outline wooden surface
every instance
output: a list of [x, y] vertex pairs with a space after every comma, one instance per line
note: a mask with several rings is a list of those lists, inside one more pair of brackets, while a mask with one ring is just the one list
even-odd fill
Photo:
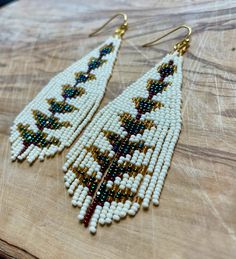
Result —
[[[171, 0], [159, 1], [155, 0], [117, 1], [68, 1], [58, 0], [40, 1], [21, 0], [0, 9], [0, 158], [0, 257], [11, 258], [114, 258], [174, 258], [236, 258], [236, 116], [236, 29], [236, 1], [192, 1], [188, 0], [176, 1]], [[142, 49], [140, 45], [171, 28], [183, 23], [190, 25], [193, 29], [192, 43], [189, 51], [184, 58], [183, 107], [183, 127], [161, 198], [160, 207], [150, 207], [148, 212], [140, 211], [135, 218], [129, 218], [109, 227], [99, 227], [97, 235], [93, 236], [76, 220], [78, 210], [72, 208], [69, 196], [64, 188], [63, 175], [61, 169], [67, 152], [43, 163], [37, 162], [30, 168], [27, 163], [10, 163], [9, 129], [14, 118], [31, 99], [38, 93], [51, 77], [104, 41], [114, 29], [117, 21], [99, 36], [92, 38], [87, 37], [90, 32], [112, 15], [120, 11], [126, 11], [129, 17], [129, 30], [126, 34], [115, 69], [107, 90], [103, 105], [114, 98], [162, 58], [173, 46], [181, 32], [152, 48]]]

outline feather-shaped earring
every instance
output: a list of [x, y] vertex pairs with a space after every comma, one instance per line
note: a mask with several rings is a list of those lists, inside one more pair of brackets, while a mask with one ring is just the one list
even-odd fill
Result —
[[[127, 214], [134, 216], [141, 206], [148, 209], [151, 200], [154, 205], [158, 205], [161, 192], [168, 169], [170, 165], [173, 152], [181, 130], [181, 95], [182, 73], [182, 57], [189, 47], [191, 30], [188, 26], [183, 25], [164, 35], [183, 28], [188, 30], [188, 35], [174, 46], [175, 51], [165, 56], [161, 62], [130, 86], [118, 97], [99, 112], [67, 156], [67, 161], [63, 168], [65, 172], [65, 185], [72, 196], [72, 204], [81, 208], [78, 218], [85, 226], [89, 226], [89, 231], [95, 234], [98, 222], [102, 225], [125, 218]], [[142, 46], [146, 47], [152, 45], [165, 36]]]
[[106, 86], [111, 75], [121, 42], [122, 37], [128, 28], [127, 15], [122, 13], [118, 13], [111, 18], [100, 28], [89, 36], [93, 36], [106, 26], [111, 20], [121, 15], [124, 19], [123, 24], [116, 29], [115, 34], [100, 46], [62, 72], [55, 76], [29, 104], [24, 109], [16, 118], [12, 127], [10, 139], [11, 144], [11, 156], [12, 160], [26, 160], [31, 163], [38, 158], [42, 161], [45, 156], [51, 156], [58, 152], [62, 151], [65, 147], [69, 147], [94, 114], [100, 103], [104, 94]]

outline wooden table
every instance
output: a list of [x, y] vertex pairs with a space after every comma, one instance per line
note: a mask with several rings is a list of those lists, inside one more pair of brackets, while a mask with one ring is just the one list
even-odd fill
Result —
[[[154, 0], [118, 1], [66, 1], [60, 0], [38, 1], [20, 0], [0, 9], [0, 155], [1, 159], [0, 172], [0, 254], [6, 258], [137, 258], [174, 258], [236, 258], [236, 116], [236, 50], [236, 2], [228, 0], [222, 1], [192, 1], [188, 0], [176, 1], [171, 0], [159, 1]], [[132, 82], [138, 78], [169, 52], [182, 32], [177, 33], [154, 47], [143, 49], [141, 44], [180, 24], [186, 23], [193, 28], [191, 47], [184, 58], [183, 107], [183, 127], [158, 208], [151, 206], [148, 212], [140, 211], [135, 218], [129, 218], [117, 224], [113, 223], [111, 227], [100, 227], [95, 236], [90, 235], [87, 229], [77, 223], [78, 209], [73, 208], [64, 186], [62, 168], [67, 150], [53, 159], [47, 160], [43, 163], [37, 162], [31, 167], [26, 163], [14, 163], [10, 161], [9, 129], [15, 117], [30, 100], [37, 94], [53, 75], [62, 70], [101, 43], [112, 33], [119, 20], [98, 36], [93, 38], [88, 38], [88, 33], [99, 26], [109, 17], [120, 11], [125, 11], [129, 17], [129, 30], [126, 35], [111, 79], [102, 106], [117, 96]]]

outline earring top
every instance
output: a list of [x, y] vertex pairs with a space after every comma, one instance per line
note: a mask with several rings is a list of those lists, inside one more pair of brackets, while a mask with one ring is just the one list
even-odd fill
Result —
[[184, 39], [178, 42], [174, 45], [174, 50], [178, 52], [181, 56], [182, 55], [186, 52], [190, 45], [190, 37], [192, 33], [192, 28], [186, 25], [182, 25], [180, 26], [179, 26], [162, 36], [150, 42], [143, 45], [141, 46], [144, 47], [149, 47], [154, 45], [162, 39], [167, 36], [174, 32], [183, 28], [188, 30], [188, 32]]
[[124, 35], [128, 28], [128, 21], [127, 14], [123, 13], [118, 13], [113, 16], [106, 22], [100, 27], [89, 35], [89, 37], [95, 36], [98, 33], [108, 24], [117, 17], [120, 16], [122, 16], [124, 20], [124, 22], [115, 30], [115, 34], [114, 35], [120, 38]]

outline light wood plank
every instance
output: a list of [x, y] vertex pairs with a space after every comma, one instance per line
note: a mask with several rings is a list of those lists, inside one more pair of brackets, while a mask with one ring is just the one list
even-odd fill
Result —
[[[236, 87], [235, 46], [236, 36], [235, 26], [236, 12], [236, 2], [228, 0], [222, 1], [205, 0], [197, 1], [184, 0], [180, 1], [167, 0], [163, 1], [148, 0], [124, 1], [65, 1], [61, 0], [37, 1], [24, 0], [12, 3], [0, 10], [0, 22], [1, 26], [0, 39], [0, 130], [0, 256], [23, 258], [128, 258], [164, 258], [235, 258], [236, 250], [236, 177], [235, 173], [236, 161], [236, 110], [235, 105]], [[91, 236], [87, 230], [76, 221], [78, 210], [71, 207], [70, 198], [64, 188], [62, 168], [67, 150], [63, 154], [43, 163], [36, 162], [31, 168], [27, 163], [10, 163], [9, 129], [15, 117], [30, 100], [38, 93], [51, 77], [71, 64], [102, 42], [112, 33], [115, 25], [95, 38], [87, 38], [88, 34], [109, 17], [120, 11], [125, 11], [129, 17], [129, 29], [126, 34], [114, 72], [109, 84], [101, 107], [114, 98], [171, 50], [176, 41], [178, 33], [155, 47], [144, 49], [140, 45], [183, 22], [193, 27], [193, 33], [190, 51], [184, 56], [183, 109], [183, 127], [158, 208], [151, 207], [148, 212], [140, 211], [135, 218], [129, 218], [110, 227], [100, 227], [96, 236]]]

